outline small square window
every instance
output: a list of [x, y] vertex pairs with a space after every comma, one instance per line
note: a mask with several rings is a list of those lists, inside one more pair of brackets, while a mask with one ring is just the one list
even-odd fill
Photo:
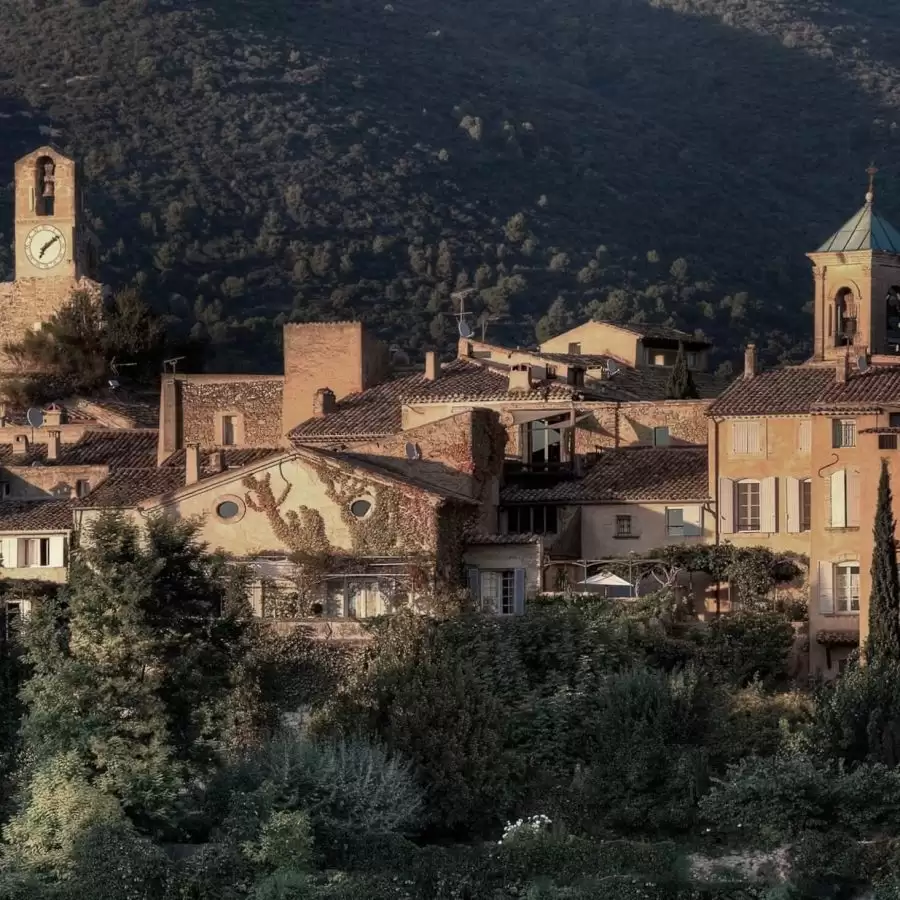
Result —
[[856, 421], [852, 419], [835, 419], [832, 424], [833, 430], [833, 448], [848, 448], [856, 446]]
[[880, 450], [896, 450], [898, 445], [898, 438], [897, 434], [878, 434], [878, 445]]
[[900, 428], [900, 411], [895, 413], [889, 413], [889, 427], [894, 428]]
[[616, 537], [629, 537], [633, 536], [632, 527], [632, 516], [628, 515], [616, 515]]
[[680, 508], [671, 508], [666, 510], [666, 519], [667, 535], [670, 537], [684, 537], [684, 511]]
[[222, 446], [234, 446], [236, 442], [235, 433], [236, 417], [232, 415], [222, 416]]
[[665, 426], [654, 427], [653, 432], [653, 446], [658, 447], [668, 446], [670, 441], [669, 429]]
[[76, 481], [75, 492], [77, 498], [84, 498], [90, 491], [90, 484], [89, 480], [79, 479]]

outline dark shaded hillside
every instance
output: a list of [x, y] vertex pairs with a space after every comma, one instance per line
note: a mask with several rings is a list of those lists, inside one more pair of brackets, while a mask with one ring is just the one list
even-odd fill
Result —
[[[104, 278], [115, 283], [135, 278], [178, 328], [212, 340], [211, 367], [275, 366], [278, 323], [284, 319], [360, 317], [414, 355], [428, 344], [453, 344], [450, 290], [471, 284], [479, 288], [478, 310], [497, 316], [490, 333], [522, 342], [583, 315], [648, 319], [703, 330], [733, 356], [740, 343], [754, 337], [773, 359], [806, 353], [808, 268], [803, 257], [862, 203], [865, 164], [875, 155], [883, 170], [878, 201], [900, 221], [900, 199], [890, 147], [900, 77], [892, 70], [900, 15], [862, 2], [769, 5], [738, 0], [560, 0], [525, 6], [505, 0], [443, 4], [428, 2], [115, 0], [93, 3], [0, 0], [0, 126], [0, 171], [10, 172], [13, 158], [40, 140], [39, 125], [59, 128], [58, 144], [83, 156], [93, 224], [105, 247]], [[7, 244], [12, 195], [6, 191], [0, 211]]]

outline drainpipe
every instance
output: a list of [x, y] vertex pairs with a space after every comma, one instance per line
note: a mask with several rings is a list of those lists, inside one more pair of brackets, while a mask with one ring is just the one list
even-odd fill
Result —
[[[712, 450], [714, 462], [713, 473], [714, 477], [712, 489], [715, 505], [715, 546], [719, 546], [721, 541], [721, 523], [719, 490], [720, 480], [719, 475], [720, 471], [719, 464], [719, 432], [720, 420], [714, 417], [713, 442]], [[717, 619], [721, 614], [721, 582], [717, 578], [716, 585], [716, 613]]]

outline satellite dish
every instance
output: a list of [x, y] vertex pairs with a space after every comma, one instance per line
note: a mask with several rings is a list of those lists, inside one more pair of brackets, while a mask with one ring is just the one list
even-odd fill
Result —
[[117, 389], [120, 386], [120, 382], [116, 379], [109, 379], [108, 382], [109, 387], [113, 390]]
[[857, 359], [857, 366], [860, 373], [865, 373], [869, 368], [869, 361], [866, 355], [860, 355]]
[[421, 458], [421, 451], [417, 444], [408, 441], [405, 445], [405, 451], [407, 459], [411, 461], [417, 460]]
[[467, 322], [463, 320], [459, 320], [458, 329], [459, 333], [462, 338], [466, 339], [471, 337], [473, 333], [471, 328]]
[[26, 420], [31, 427], [36, 428], [40, 428], [43, 424], [44, 420], [43, 411], [37, 407], [32, 407], [27, 410], [26, 416]]
[[607, 371], [609, 376], [612, 377], [620, 371], [620, 367], [618, 363], [613, 360], [609, 360], [607, 364]]

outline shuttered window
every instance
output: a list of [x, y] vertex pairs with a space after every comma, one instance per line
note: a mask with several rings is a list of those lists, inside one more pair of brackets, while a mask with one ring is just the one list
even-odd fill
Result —
[[829, 501], [830, 523], [831, 528], [858, 527], [860, 522], [860, 482], [859, 473], [855, 470], [842, 470], [834, 471], [829, 479], [830, 493]]
[[833, 439], [833, 448], [848, 448], [856, 446], [856, 422], [852, 419], [836, 419], [832, 421]]
[[807, 420], [799, 422], [798, 429], [798, 451], [803, 454], [809, 454], [811, 449], [811, 422]]
[[759, 481], [741, 481], [736, 486], [736, 517], [737, 531], [760, 531], [761, 519], [761, 486]]
[[742, 421], [732, 423], [732, 455], [757, 455], [762, 451], [761, 433], [761, 423], [757, 421]]

